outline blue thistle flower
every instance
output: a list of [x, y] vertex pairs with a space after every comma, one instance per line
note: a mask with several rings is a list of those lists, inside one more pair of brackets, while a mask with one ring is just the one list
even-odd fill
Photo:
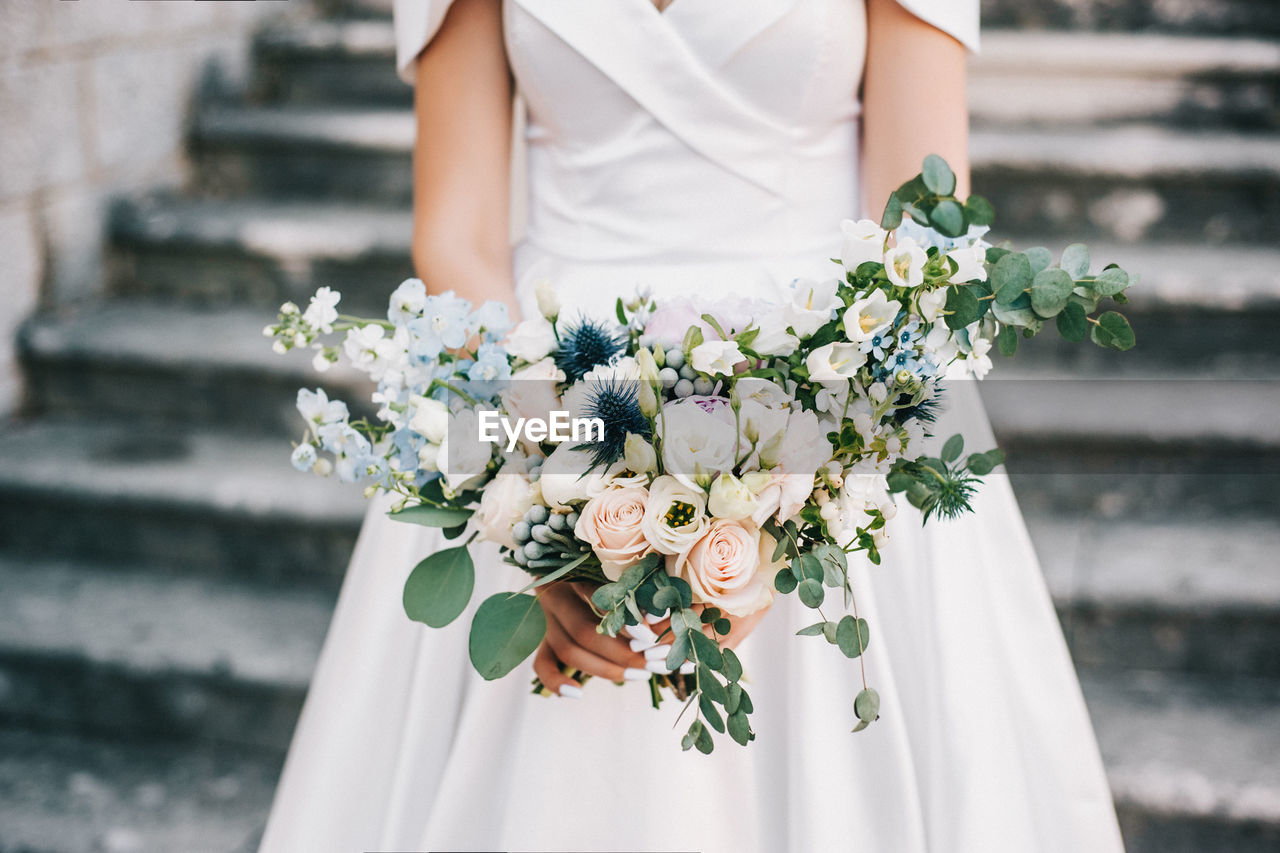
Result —
[[640, 408], [638, 400], [638, 382], [612, 379], [593, 383], [583, 409], [583, 415], [588, 418], [599, 418], [604, 425], [604, 440], [578, 445], [574, 449], [592, 450], [592, 464], [590, 470], [611, 465], [624, 455], [626, 437], [630, 432], [649, 440], [652, 433], [652, 425]]
[[556, 364], [565, 374], [570, 383], [577, 381], [597, 366], [606, 364], [625, 349], [625, 341], [604, 323], [589, 318], [583, 317], [560, 334], [559, 349], [555, 357]]
[[933, 424], [941, 412], [942, 406], [942, 390], [938, 389], [930, 396], [915, 405], [900, 409], [894, 412], [894, 418], [897, 424], [901, 425], [914, 418], [925, 424]]

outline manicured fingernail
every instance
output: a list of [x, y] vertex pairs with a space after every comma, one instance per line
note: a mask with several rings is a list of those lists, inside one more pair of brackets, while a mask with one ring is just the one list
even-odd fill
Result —
[[624, 672], [624, 679], [628, 681], [646, 680], [650, 677], [650, 673], [647, 669], [630, 668], [626, 668]]
[[679, 671], [683, 674], [690, 674], [694, 672], [695, 666], [692, 661], [686, 661], [680, 665]]
[[644, 616], [646, 622], [651, 625], [661, 622], [667, 616], [665, 611], [664, 614], [655, 616], [655, 615], [646, 613]]
[[665, 660], [671, 648], [669, 645], [655, 645], [643, 650], [644, 657], [648, 660]]
[[668, 668], [664, 660], [658, 659], [646, 661], [645, 668], [648, 672], [660, 674], [670, 674], [672, 670]]
[[655, 646], [655, 641], [636, 639], [632, 639], [629, 644], [632, 651], [637, 653], [647, 651]]
[[582, 697], [583, 692], [581, 687], [569, 684], [562, 684], [558, 691], [559, 696], [566, 698], [572, 698], [576, 699]]
[[625, 630], [636, 640], [645, 641], [651, 644], [657, 640], [657, 635], [646, 625], [637, 624], [633, 626], [627, 626]]

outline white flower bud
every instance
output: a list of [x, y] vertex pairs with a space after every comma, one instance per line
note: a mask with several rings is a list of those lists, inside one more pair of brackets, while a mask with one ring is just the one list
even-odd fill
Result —
[[287, 316], [299, 313], [299, 309], [297, 305], [291, 301], [287, 301], [280, 306], [279, 313]]
[[278, 355], [282, 355], [287, 352], [287, 348], [283, 341], [277, 340], [273, 342], [272, 347], [273, 352]]
[[561, 309], [559, 297], [551, 283], [544, 279], [538, 281], [535, 285], [535, 295], [539, 312], [549, 320], [554, 320], [559, 314]]
[[635, 473], [646, 473], [656, 470], [657, 462], [656, 453], [652, 445], [642, 437], [629, 432], [624, 443], [624, 461], [628, 469]]
[[326, 457], [320, 457], [316, 462], [313, 468], [314, 473], [320, 476], [329, 476], [333, 470], [333, 466], [331, 460]]
[[324, 353], [325, 352], [318, 352], [313, 359], [312, 365], [314, 370], [321, 373], [326, 372], [330, 369], [331, 363]]
[[833, 502], [828, 502], [823, 504], [820, 510], [821, 517], [826, 521], [831, 521], [835, 519], [839, 516], [839, 508], [837, 504]]

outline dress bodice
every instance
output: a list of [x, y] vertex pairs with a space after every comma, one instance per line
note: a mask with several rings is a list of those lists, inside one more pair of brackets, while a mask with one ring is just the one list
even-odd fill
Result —
[[[866, 26], [863, 0], [676, 0], [661, 13], [649, 0], [504, 0], [504, 23], [509, 62], [525, 103], [528, 166], [527, 243], [562, 259], [592, 263], [703, 263], [730, 258], [774, 258], [829, 251], [839, 220], [858, 214], [858, 92], [865, 54]], [[405, 69], [443, 20], [442, 0], [396, 0], [401, 69]], [[972, 45], [977, 35], [976, 0], [902, 0], [905, 6]]]

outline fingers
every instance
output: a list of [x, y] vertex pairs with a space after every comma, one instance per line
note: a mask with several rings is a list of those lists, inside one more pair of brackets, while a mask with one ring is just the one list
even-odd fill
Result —
[[581, 686], [574, 680], [565, 675], [560, 668], [560, 663], [548, 643], [544, 640], [537, 650], [534, 661], [534, 669], [535, 673], [545, 688], [555, 695], [572, 698], [579, 698], [581, 694]]
[[[649, 673], [642, 668], [632, 667], [601, 656], [593, 649], [586, 648], [578, 637], [573, 636], [555, 618], [548, 621], [546, 640], [556, 658], [569, 666], [590, 674], [602, 677], [612, 681], [636, 680], [648, 677]], [[626, 648], [626, 658], [637, 657]]]

